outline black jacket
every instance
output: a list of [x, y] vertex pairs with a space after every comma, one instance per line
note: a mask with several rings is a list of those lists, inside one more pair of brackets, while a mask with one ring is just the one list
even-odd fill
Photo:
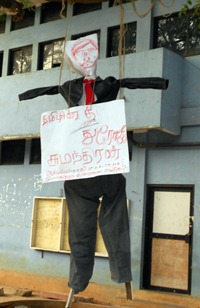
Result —
[[[111, 76], [103, 80], [99, 77], [96, 78], [94, 86], [94, 92], [97, 98], [97, 100], [93, 103], [107, 102], [116, 99], [120, 88], [137, 89], [146, 89], [148, 88], [164, 90], [168, 88], [168, 80], [161, 78], [157, 77], [141, 78], [125, 78], [121, 80], [116, 79]], [[58, 86], [60, 85], [45, 87], [37, 88], [29, 90], [19, 95], [19, 101], [23, 100], [32, 99], [39, 96], [46, 95], [50, 95], [61, 94], [64, 98], [70, 107], [77, 106], [83, 94], [83, 77], [66, 82], [62, 85]]]

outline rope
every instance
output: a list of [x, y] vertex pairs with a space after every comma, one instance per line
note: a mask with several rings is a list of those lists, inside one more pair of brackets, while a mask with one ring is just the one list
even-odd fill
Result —
[[168, 5], [167, 5], [161, 0], [159, 0], [159, 2], [162, 6], [166, 8], [170, 8], [174, 6], [175, 6], [175, 0], [172, 0], [172, 4]]
[[131, 0], [131, 3], [133, 7], [133, 9], [137, 16], [141, 17], [142, 18], [146, 17], [152, 9], [154, 6], [157, 0], [152, 0], [152, 2], [150, 6], [146, 12], [144, 13], [139, 13], [136, 7], [136, 3], [135, 5], [136, 0]]
[[[163, 7], [168, 8], [175, 7], [175, 0], [172, 0], [172, 5], [171, 3], [168, 7], [165, 3], [164, 4], [162, 0], [159, 0], [159, 3], [161, 7], [161, 11]], [[169, 14], [162, 14], [162, 16], [166, 18], [172, 15], [172, 13], [167, 13]]]
[[[120, 22], [119, 39], [118, 49], [119, 63], [119, 78], [120, 82], [121, 80], [124, 76], [125, 55], [125, 33], [126, 31], [124, 23], [124, 8], [121, 0], [118, 0], [120, 5]], [[124, 96], [124, 89], [120, 87], [120, 98], [123, 98]]]
[[[152, 0], [152, 2], [150, 6], [147, 11], [143, 13], [139, 13], [136, 6], [136, 1], [138, 0], [131, 0], [131, 3], [133, 7], [134, 12], [135, 12], [138, 17], [143, 18], [147, 16], [153, 8], [156, 2], [157, 1], [161, 6], [162, 7], [169, 8], [175, 6], [175, 0], [172, 0], [172, 3], [170, 5], [166, 5], [163, 1], [164, 0]], [[167, 17], [171, 15], [173, 13], [168, 13], [170, 14], [166, 14], [164, 15], [163, 13], [163, 16]], [[116, 0], [114, 1], [118, 1], [120, 0]]]
[[[60, 88], [61, 83], [63, 68], [64, 60], [65, 48], [65, 44], [68, 39], [68, 28], [70, 17], [71, 2], [67, 2], [67, 8], [66, 25], [66, 33], [64, 41], [64, 47], [62, 57], [60, 68], [59, 79], [59, 81], [58, 84]], [[69, 90], [68, 103], [68, 107], [70, 107], [70, 96], [71, 88], [71, 84], [70, 82]], [[62, 0], [62, 8], [60, 14], [61, 16], [62, 14], [62, 13], [65, 7], [65, 3], [63, 2], [66, 0]], [[70, 79], [71, 81], [71, 77], [70, 75]]]
[[62, 0], [62, 7], [60, 13], [61, 18], [65, 18], [65, 15], [64, 17], [63, 12], [66, 6], [65, 5], [65, 0]]

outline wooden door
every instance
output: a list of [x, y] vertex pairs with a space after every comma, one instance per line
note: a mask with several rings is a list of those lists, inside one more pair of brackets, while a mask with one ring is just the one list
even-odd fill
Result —
[[193, 187], [162, 187], [148, 186], [146, 217], [146, 227], [144, 257], [144, 265], [143, 284], [144, 288], [149, 289], [163, 290], [190, 294], [191, 274], [191, 259], [192, 237], [193, 191]]

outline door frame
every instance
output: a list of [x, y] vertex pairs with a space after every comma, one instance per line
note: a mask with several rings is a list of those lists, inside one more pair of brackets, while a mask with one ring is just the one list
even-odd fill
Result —
[[[141, 284], [143, 289], [161, 291], [186, 294], [191, 294], [191, 289], [192, 267], [192, 241], [193, 221], [192, 217], [194, 212], [194, 185], [156, 185], [151, 184], [147, 185], [146, 208], [144, 218], [144, 238], [143, 261], [142, 282]], [[152, 241], [153, 237], [168, 238], [173, 239], [180, 239], [184, 236], [178, 235], [157, 234], [152, 232], [153, 228], [153, 221], [154, 199], [154, 191], [175, 192], [190, 192], [191, 196], [190, 201], [190, 212], [189, 233], [190, 235], [188, 239], [189, 243], [188, 276], [188, 290], [184, 290], [157, 286], [152, 286], [150, 282], [151, 280], [151, 265], [152, 245]]]

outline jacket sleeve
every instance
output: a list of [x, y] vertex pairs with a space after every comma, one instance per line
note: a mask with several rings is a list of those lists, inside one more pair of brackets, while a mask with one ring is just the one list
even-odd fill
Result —
[[44, 87], [32, 89], [20, 94], [19, 93], [19, 98], [20, 102], [22, 100], [32, 99], [39, 96], [48, 95], [54, 95], [59, 93], [59, 86], [52, 86], [48, 87]]
[[148, 78], [125, 78], [120, 81], [120, 87], [122, 87], [130, 89], [146, 89], [150, 88], [155, 89], [165, 90], [169, 87], [168, 86], [169, 81], [166, 79], [158, 77], [150, 77]]

